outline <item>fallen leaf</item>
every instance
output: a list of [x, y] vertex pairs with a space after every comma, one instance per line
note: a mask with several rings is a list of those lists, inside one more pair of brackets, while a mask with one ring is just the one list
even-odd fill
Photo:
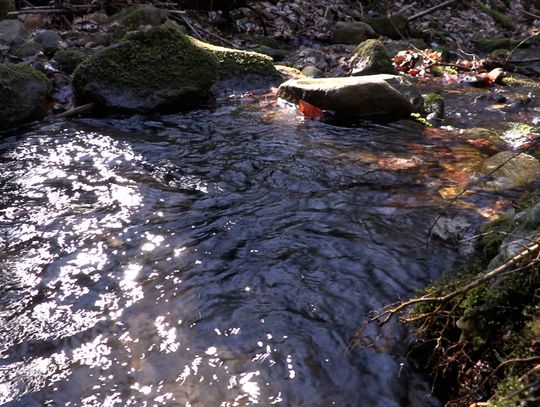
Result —
[[299, 110], [303, 113], [304, 117], [316, 120], [320, 120], [323, 116], [324, 113], [323, 110], [303, 100], [299, 100]]

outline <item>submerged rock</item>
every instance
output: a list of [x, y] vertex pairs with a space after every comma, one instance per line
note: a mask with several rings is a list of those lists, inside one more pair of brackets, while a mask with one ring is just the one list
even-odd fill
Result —
[[293, 103], [298, 103], [303, 100], [321, 109], [333, 111], [336, 115], [388, 119], [396, 119], [408, 117], [412, 113], [421, 111], [423, 101], [421, 95], [415, 87], [401, 77], [392, 75], [371, 75], [371, 76], [289, 80], [279, 87], [278, 96]]
[[233, 77], [242, 77], [271, 75], [278, 76], [270, 57], [250, 52], [233, 50], [204, 43], [185, 35], [180, 27], [172, 21], [167, 21], [165, 24], [129, 34], [118, 43], [101, 50], [81, 63], [74, 73], [74, 84], [80, 98], [92, 101], [109, 110], [131, 112], [148, 112], [161, 110], [172, 111], [195, 106], [206, 100], [213, 84], [219, 79], [229, 79]]
[[368, 39], [375, 38], [377, 35], [370, 25], [362, 22], [338, 22], [331, 33], [331, 39], [334, 44], [343, 44], [356, 45]]
[[363, 42], [358, 46], [350, 62], [352, 75], [363, 75], [386, 74], [395, 74], [396, 72], [387, 51], [382, 42], [371, 39]]
[[480, 188], [493, 191], [501, 191], [522, 186], [539, 180], [540, 176], [540, 161], [530, 155], [523, 153], [517, 154], [511, 151], [503, 151], [485, 160], [480, 165], [477, 172], [478, 177], [489, 176], [490, 179], [481, 183]]
[[50, 87], [50, 83], [45, 75], [29, 66], [22, 64], [0, 64], [0, 127], [7, 127], [26, 122], [43, 117]]

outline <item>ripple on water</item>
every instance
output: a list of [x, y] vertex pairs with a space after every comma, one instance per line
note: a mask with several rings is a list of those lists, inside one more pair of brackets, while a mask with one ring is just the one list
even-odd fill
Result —
[[[345, 351], [366, 310], [405, 295], [455, 262], [455, 252], [439, 243], [428, 249], [422, 244], [440, 201], [436, 190], [447, 181], [439, 178], [443, 170], [429, 148], [419, 127], [400, 124], [393, 126], [371, 125], [361, 129], [345, 129], [302, 121], [294, 114], [229, 108], [165, 117], [161, 126], [144, 126], [144, 119], [60, 123], [3, 141], [0, 147], [1, 182], [4, 192], [0, 199], [0, 232], [2, 240], [0, 287], [0, 403], [11, 405], [114, 406], [177, 405], [196, 406], [275, 405], [346, 406], [398, 406], [406, 402], [410, 376], [397, 358], [367, 350]], [[479, 216], [473, 209], [463, 215], [473, 219]]]

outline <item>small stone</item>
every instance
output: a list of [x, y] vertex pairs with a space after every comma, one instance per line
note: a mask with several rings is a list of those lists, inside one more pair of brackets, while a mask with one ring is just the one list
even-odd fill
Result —
[[62, 39], [57, 31], [51, 30], [44, 30], [37, 35], [35, 39], [36, 43], [41, 45], [45, 54], [50, 55], [54, 53], [58, 48], [59, 44]]
[[318, 68], [314, 66], [310, 65], [307, 65], [301, 72], [305, 77], [310, 78], [320, 78], [324, 76], [324, 72]]
[[387, 51], [382, 42], [378, 40], [371, 39], [363, 42], [359, 45], [350, 61], [351, 74], [356, 76], [361, 75], [388, 74], [395, 74], [396, 72]]

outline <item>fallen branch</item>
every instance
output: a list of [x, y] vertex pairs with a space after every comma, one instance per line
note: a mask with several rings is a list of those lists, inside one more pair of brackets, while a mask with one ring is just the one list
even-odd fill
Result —
[[409, 23], [410, 22], [424, 16], [429, 14], [442, 8], [444, 8], [454, 3], [459, 0], [448, 0], [438, 5], [418, 13], [408, 18]]
[[441, 311], [443, 305], [455, 298], [466, 293], [484, 283], [506, 273], [513, 267], [520, 262], [531, 257], [533, 255], [537, 255], [537, 258], [532, 261], [531, 264], [540, 263], [540, 238], [538, 238], [511, 258], [501, 265], [472, 280], [468, 284], [443, 296], [436, 297], [424, 296], [395, 304], [390, 305], [364, 323], [359, 330], [359, 335], [370, 323], [377, 322], [381, 327], [390, 321], [393, 316], [410, 307], [422, 303], [435, 303], [439, 305], [434, 310], [425, 314], [421, 314], [409, 319], [405, 319], [406, 322], [415, 322], [419, 320], [424, 319], [436, 314]]
[[94, 103], [87, 103], [89, 104], [82, 105], [66, 111], [59, 114], [54, 117], [58, 118], [67, 118], [81, 113], [85, 113], [93, 109], [95, 105]]

